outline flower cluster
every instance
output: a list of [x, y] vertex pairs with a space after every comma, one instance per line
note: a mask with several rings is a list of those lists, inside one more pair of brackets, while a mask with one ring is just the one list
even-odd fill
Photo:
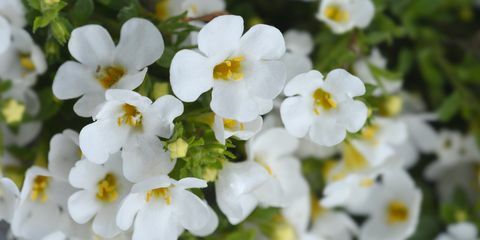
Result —
[[[423, 214], [432, 210], [432, 195], [442, 207], [445, 229], [439, 227], [439, 220], [435, 219], [436, 232], [429, 238], [475, 240], [480, 217], [473, 206], [480, 197], [480, 151], [471, 132], [440, 128], [443, 115], [433, 111], [420, 94], [405, 87], [406, 76], [393, 73], [380, 44], [373, 44], [377, 35], [365, 33], [380, 8], [372, 0], [321, 0], [316, 18], [329, 28], [316, 35], [297, 27], [283, 32], [274, 26], [228, 13], [223, 0], [162, 0], [141, 2], [133, 0], [118, 12], [119, 23], [107, 19], [111, 15], [94, 15], [94, 11], [116, 12], [121, 2], [77, 0], [72, 8], [65, 0], [31, 0], [25, 7], [21, 0], [0, 0], [0, 126], [1, 132], [0, 219], [9, 224], [8, 235], [15, 239], [152, 239], [164, 240], [187, 239], [250, 239], [299, 240], [328, 239], [390, 240], [423, 239], [418, 230], [432, 219]], [[337, 54], [340, 48], [322, 49], [333, 38], [332, 46], [348, 44], [349, 51], [342, 63], [319, 62], [325, 51]], [[36, 14], [32, 34], [25, 29], [28, 14]], [[456, 98], [470, 92], [463, 85]], [[47, 38], [43, 49], [36, 44]], [[82, 16], [89, 11], [92, 19]]]

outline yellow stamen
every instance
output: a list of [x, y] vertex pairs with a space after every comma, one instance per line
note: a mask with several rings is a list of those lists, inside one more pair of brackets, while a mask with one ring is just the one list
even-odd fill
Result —
[[118, 199], [117, 180], [115, 176], [111, 173], [108, 173], [103, 180], [99, 181], [97, 185], [97, 191], [96, 198], [104, 202], [110, 203], [115, 201]]
[[219, 80], [239, 80], [243, 79], [244, 75], [242, 70], [242, 66], [241, 62], [245, 60], [246, 59], [242, 56], [238, 57], [234, 58], [228, 59], [219, 64], [214, 67], [213, 75], [214, 79]]
[[125, 124], [135, 128], [141, 128], [142, 126], [142, 120], [143, 116], [142, 115], [137, 109], [135, 106], [126, 103], [122, 105], [122, 109], [124, 113], [124, 115], [118, 118], [117, 122], [120, 127], [122, 124]]
[[366, 179], [362, 179], [360, 182], [360, 186], [365, 188], [369, 188], [370, 187], [375, 183], [374, 179], [368, 178], [364, 178]]
[[399, 201], [391, 201], [388, 206], [387, 209], [387, 221], [389, 224], [393, 224], [402, 223], [408, 220], [409, 216], [409, 211], [407, 207], [403, 202]]
[[342, 6], [334, 5], [329, 5], [331, 6], [327, 6], [324, 10], [324, 15], [331, 20], [336, 22], [339, 23], [340, 23], [348, 21], [350, 17], [348, 12], [345, 10], [340, 7]]
[[20, 122], [23, 118], [24, 113], [26, 109], [25, 105], [13, 99], [9, 99], [3, 107], [2, 109], [2, 113], [4, 117], [7, 124], [10, 124]]
[[314, 109], [314, 113], [318, 115], [320, 114], [320, 112], [317, 107], [321, 107], [325, 110], [328, 110], [336, 108], [337, 104], [330, 93], [327, 92], [320, 88], [317, 88], [313, 94], [314, 101], [315, 105]]
[[35, 65], [32, 60], [30, 54], [20, 54], [19, 58], [20, 64], [24, 69], [27, 72], [31, 72], [35, 71], [36, 68]]
[[317, 198], [313, 194], [311, 197], [311, 217], [312, 221], [314, 221], [321, 215], [326, 212], [326, 210], [319, 202]]
[[101, 68], [98, 69], [96, 78], [100, 83], [104, 89], [108, 89], [119, 81], [126, 73], [125, 69], [123, 67], [119, 66], [109, 66]]
[[379, 132], [380, 128], [378, 125], [373, 124], [364, 128], [361, 133], [362, 138], [376, 145], [377, 143], [378, 145], [378, 141], [376, 138], [377, 133]]
[[155, 7], [155, 15], [157, 18], [158, 19], [162, 21], [166, 20], [170, 16], [169, 11], [169, 4], [170, 0], [158, 0]]
[[365, 158], [352, 144], [348, 143], [346, 143], [344, 147], [344, 160], [345, 168], [350, 172], [352, 172], [362, 170], [366, 168], [369, 164], [367, 160]]
[[146, 195], [146, 202], [150, 202], [152, 196], [157, 199], [163, 198], [162, 199], [167, 203], [165, 204], [170, 205], [171, 203], [171, 198], [169, 189], [168, 187], [166, 188], [159, 188], [153, 189], [147, 192]]
[[44, 176], [36, 176], [34, 179], [31, 191], [30, 198], [33, 201], [37, 201], [37, 200], [42, 203], [43, 203], [48, 200], [48, 196], [46, 192], [49, 185], [50, 177]]
[[231, 119], [225, 119], [223, 120], [224, 126], [224, 128], [229, 130], [232, 131], [238, 130], [238, 129], [242, 131], [245, 129], [244, 123], [241, 123], [235, 120]]

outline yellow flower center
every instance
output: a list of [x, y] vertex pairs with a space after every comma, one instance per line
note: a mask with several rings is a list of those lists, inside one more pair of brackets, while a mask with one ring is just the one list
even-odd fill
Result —
[[407, 207], [403, 202], [394, 200], [390, 202], [387, 208], [387, 221], [389, 224], [393, 224], [402, 223], [408, 220], [409, 215], [409, 211]]
[[25, 105], [13, 99], [9, 99], [3, 107], [2, 109], [2, 113], [4, 117], [7, 124], [10, 124], [20, 122], [22, 119], [26, 108]]
[[312, 194], [311, 197], [311, 217], [312, 221], [314, 221], [320, 216], [327, 211], [319, 202], [316, 196]]
[[375, 182], [375, 180], [371, 178], [365, 178], [360, 181], [360, 186], [366, 188], [368, 188], [372, 186]]
[[118, 125], [120, 126], [123, 124], [125, 124], [135, 128], [141, 128], [142, 126], [142, 120], [143, 116], [142, 115], [137, 109], [135, 106], [126, 103], [122, 105], [122, 109], [124, 114], [120, 117], [117, 120]]
[[148, 203], [151, 199], [153, 197], [157, 199], [163, 199], [167, 205], [170, 205], [171, 203], [171, 198], [170, 191], [168, 187], [164, 187], [166, 188], [159, 188], [153, 189], [147, 192], [146, 195], [146, 200]]
[[97, 185], [97, 192], [96, 197], [101, 201], [109, 203], [116, 201], [118, 199], [117, 180], [115, 176], [111, 173], [108, 173], [103, 180], [99, 181]]
[[336, 5], [329, 5], [331, 6], [327, 6], [324, 10], [324, 15], [329, 19], [335, 22], [340, 23], [348, 21], [350, 17], [349, 13], [340, 6]]
[[226, 60], [219, 64], [214, 67], [213, 75], [214, 79], [219, 80], [219, 79], [224, 80], [239, 80], [243, 79], [244, 75], [242, 70], [242, 66], [241, 62], [245, 60], [246, 59], [243, 56], [232, 58]]
[[19, 59], [20, 64], [27, 73], [35, 71], [36, 67], [31, 58], [31, 55], [29, 54], [22, 54], [24, 53], [20, 54]]
[[109, 66], [97, 69], [97, 75], [96, 77], [104, 89], [108, 89], [119, 81], [126, 73], [125, 69], [123, 67], [116, 65], [118, 66]]
[[313, 94], [314, 102], [315, 106], [314, 109], [314, 113], [318, 115], [320, 114], [319, 107], [323, 108], [324, 110], [328, 110], [336, 108], [337, 104], [330, 93], [327, 92], [320, 88], [317, 88]]
[[170, 0], [158, 0], [155, 7], [155, 14], [157, 18], [158, 19], [162, 21], [166, 20], [170, 16], [169, 11], [169, 5]]
[[30, 198], [33, 201], [37, 201], [37, 200], [42, 203], [44, 203], [48, 198], [47, 192], [46, 192], [49, 185], [50, 177], [44, 176], [36, 176], [34, 179], [31, 191]]
[[243, 131], [245, 128], [244, 123], [241, 123], [235, 120], [231, 119], [225, 119], [223, 120], [224, 126], [224, 128], [229, 130], [232, 131], [239, 130]]
[[333, 180], [340, 180], [344, 178], [349, 174], [355, 172], [363, 170], [369, 166], [369, 163], [365, 158], [353, 145], [349, 143], [345, 143], [343, 150], [343, 157], [344, 155], [343, 164], [343, 168], [335, 174], [332, 177]]
[[364, 128], [361, 133], [362, 138], [374, 144], [378, 144], [378, 140], [376, 139], [376, 135], [377, 135], [380, 129], [381, 128], [377, 125], [373, 124]]

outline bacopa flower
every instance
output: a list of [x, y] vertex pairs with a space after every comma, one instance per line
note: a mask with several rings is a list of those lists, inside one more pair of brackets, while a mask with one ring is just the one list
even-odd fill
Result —
[[330, 72], [324, 81], [322, 74], [315, 70], [299, 75], [290, 81], [285, 87], [284, 92], [287, 97], [283, 102], [280, 109], [282, 120], [286, 128], [292, 135], [301, 138], [308, 134], [312, 141], [323, 146], [332, 146], [337, 144], [344, 140], [346, 136], [346, 131], [352, 132], [356, 132], [361, 129], [367, 118], [367, 108], [364, 103], [352, 98], [365, 94], [365, 88], [361, 80], [342, 69], [337, 69]]
[[213, 126], [214, 133], [216, 138], [220, 143], [225, 144], [225, 140], [233, 136], [234, 136], [242, 140], [248, 140], [256, 134], [262, 129], [263, 120], [259, 115], [255, 120], [247, 122], [240, 122], [233, 119], [229, 119], [223, 118], [215, 114]]
[[243, 35], [243, 19], [238, 16], [221, 16], [214, 19], [202, 28], [198, 36], [198, 51], [190, 50], [180, 50], [173, 59], [170, 71], [172, 88], [176, 96], [187, 102], [195, 101], [203, 93], [213, 88], [210, 106], [214, 112], [224, 118], [232, 119], [243, 122], [252, 121], [260, 115], [269, 112], [272, 108], [274, 99], [281, 91], [285, 82], [286, 76], [285, 65], [279, 60], [285, 54], [285, 45], [283, 37], [279, 30], [273, 27], [260, 24], [254, 26]]
[[192, 178], [185, 178], [178, 181], [171, 179], [167, 176], [158, 176], [133, 185], [131, 191], [125, 199], [118, 213], [116, 221], [117, 225], [124, 230], [128, 230], [133, 224], [133, 240], [176, 240], [185, 229], [196, 236], [205, 236], [211, 234], [216, 228], [218, 224], [218, 219], [214, 211], [202, 199], [186, 189], [193, 188], [205, 188], [208, 184], [203, 180]]
[[68, 44], [68, 48], [72, 56], [80, 62], [69, 61], [63, 64], [58, 70], [53, 83], [53, 93], [60, 99], [69, 99], [81, 97], [74, 106], [74, 110], [79, 116], [86, 117], [94, 116], [105, 100], [105, 92], [109, 89], [123, 89], [132, 90], [138, 87], [143, 81], [147, 71], [147, 66], [156, 61], [163, 54], [164, 46], [162, 35], [152, 23], [144, 19], [134, 18], [126, 22], [122, 27], [120, 40], [116, 47], [106, 29], [98, 25], [88, 25], [73, 30]]
[[331, 28], [334, 33], [341, 34], [353, 29], [354, 28], [366, 28], [370, 23], [373, 18], [375, 11], [375, 7], [371, 0], [323, 0], [320, 5], [319, 11], [317, 14], [317, 18], [327, 24]]
[[159, 98], [153, 103], [150, 99], [132, 91], [115, 89], [106, 92], [106, 102], [95, 117], [96, 121], [84, 127], [80, 133], [80, 147], [83, 153], [88, 160], [98, 164], [106, 163], [110, 155], [122, 150], [122, 155], [124, 167], [124, 173], [127, 178], [135, 183], [143, 178], [160, 173], [165, 174], [171, 171], [175, 164], [163, 149], [163, 145], [158, 137], [162, 137], [166, 138], [170, 137], [173, 131], [173, 120], [183, 113], [183, 103], [171, 95], [166, 95]]
[[227, 163], [220, 172], [216, 184], [216, 192], [217, 202], [221, 210], [227, 217], [230, 223], [236, 224], [244, 220], [254, 209], [258, 205], [280, 207], [286, 207], [292, 204], [297, 197], [308, 191], [308, 186], [301, 173], [299, 160], [292, 156], [298, 145], [298, 141], [282, 129], [275, 128], [267, 131], [252, 140], [248, 143], [247, 149], [248, 158], [246, 161], [238, 163]]
[[2, 0], [0, 3], [0, 54], [9, 48], [11, 43], [12, 28], [21, 28], [25, 25], [24, 8], [22, 2], [19, 0]]
[[68, 202], [68, 210], [74, 221], [80, 224], [84, 224], [93, 219], [92, 228], [94, 233], [103, 237], [108, 238], [114, 237], [122, 231], [115, 224], [117, 212], [123, 199], [130, 189], [131, 183], [124, 178], [122, 171], [122, 164], [120, 154], [118, 153], [112, 155], [107, 163], [101, 165], [95, 164], [85, 159], [78, 161], [72, 169], [69, 176], [69, 182], [73, 187], [81, 189], [69, 197]]
[[12, 180], [8, 178], [4, 177], [0, 178], [0, 221], [4, 220], [9, 223], [12, 219], [17, 205], [17, 203], [19, 196], [19, 192], [18, 188]]
[[416, 229], [419, 217], [422, 194], [420, 190], [416, 188], [413, 181], [409, 175], [403, 170], [398, 169], [386, 172], [382, 178], [382, 184], [376, 185], [375, 194], [372, 194], [369, 203], [372, 208], [368, 219], [362, 227], [360, 235], [360, 240], [381, 240], [386, 239], [399, 240], [406, 239], [412, 235]]

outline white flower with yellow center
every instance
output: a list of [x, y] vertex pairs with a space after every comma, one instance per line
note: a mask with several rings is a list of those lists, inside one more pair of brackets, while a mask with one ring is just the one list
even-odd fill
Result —
[[436, 240], [474, 240], [478, 239], [478, 230], [475, 224], [470, 222], [459, 222], [461, 223], [450, 224], [447, 228], [447, 232], [439, 235], [434, 239]]
[[341, 34], [351, 30], [354, 28], [358, 28], [362, 29], [367, 27], [373, 19], [375, 12], [375, 7], [371, 0], [322, 0], [319, 11], [316, 16], [320, 20], [327, 24], [335, 34]]
[[151, 178], [139, 183], [135, 184], [123, 203], [118, 213], [116, 221], [117, 225], [123, 230], [127, 230], [133, 225], [133, 240], [176, 240], [182, 234], [184, 230], [188, 230], [193, 235], [202, 237], [211, 234], [217, 227], [218, 223], [218, 219], [214, 211], [209, 207], [207, 203], [191, 192], [186, 190], [192, 188], [203, 188], [207, 187], [207, 183], [203, 180], [192, 178], [185, 178], [178, 181], [171, 179], [165, 175]]
[[231, 119], [223, 118], [217, 115], [215, 115], [213, 126], [214, 133], [216, 138], [220, 143], [225, 144], [225, 140], [233, 136], [239, 139], [243, 140], [247, 140], [251, 138], [259, 132], [262, 128], [263, 120], [259, 115], [255, 120], [247, 122], [241, 122]]
[[225, 10], [226, 5], [224, 0], [168, 0], [158, 0], [156, 6], [155, 12], [158, 19], [165, 20], [171, 17], [187, 12], [187, 17], [196, 18], [219, 12], [221, 12]]
[[12, 28], [11, 44], [7, 50], [0, 54], [0, 78], [7, 79], [29, 79], [30, 77], [34, 77], [45, 72], [47, 68], [45, 57], [42, 51], [33, 41], [28, 32], [20, 28]]
[[158, 29], [149, 21], [133, 17], [122, 25], [120, 40], [116, 46], [106, 29], [98, 25], [90, 25], [79, 27], [72, 32], [68, 45], [71, 55], [80, 62], [70, 61], [63, 64], [58, 70], [53, 83], [53, 93], [60, 99], [69, 99], [81, 97], [74, 106], [74, 110], [79, 116], [86, 117], [94, 116], [105, 100], [105, 92], [109, 89], [123, 89], [132, 90], [138, 87], [144, 80], [147, 70], [147, 66], [152, 64], [163, 54], [164, 44], [162, 36]]
[[81, 189], [69, 197], [68, 202], [68, 210], [74, 221], [80, 224], [84, 224], [93, 219], [92, 228], [94, 233], [102, 237], [109, 238], [116, 236], [122, 231], [116, 226], [115, 221], [118, 210], [123, 199], [129, 191], [131, 187], [131, 183], [127, 181], [123, 175], [120, 153], [112, 154], [108, 162], [101, 165], [95, 164], [85, 159], [78, 161], [72, 169], [69, 176], [69, 182], [73, 187]]
[[163, 144], [158, 137], [169, 138], [173, 132], [173, 120], [183, 113], [183, 103], [171, 95], [162, 96], [152, 103], [150, 99], [132, 91], [115, 89], [106, 92], [106, 102], [95, 117], [96, 121], [84, 127], [80, 133], [79, 141], [82, 152], [89, 161], [99, 164], [105, 163], [110, 155], [122, 150], [125, 177], [133, 182], [137, 182], [147, 177], [169, 173], [175, 165], [175, 160], [171, 160], [169, 154], [163, 150]]
[[259, 135], [247, 143], [247, 154], [248, 158], [246, 161], [237, 163], [226, 163], [223, 169], [219, 172], [218, 179], [216, 183], [216, 198], [221, 211], [226, 215], [230, 223], [237, 224], [242, 221], [259, 205], [266, 207], [286, 207], [292, 204], [297, 197], [308, 191], [308, 186], [301, 173], [300, 162], [293, 155], [298, 145], [298, 141], [290, 135], [285, 130], [278, 128], [273, 128]]
[[21, 192], [19, 202], [14, 214], [11, 225], [12, 231], [15, 236], [27, 239], [40, 239], [56, 231], [67, 229], [70, 223], [70, 218], [68, 214], [66, 203], [67, 199], [74, 190], [68, 183], [55, 177], [45, 169], [37, 167], [32, 167], [26, 171], [25, 180]]
[[12, 28], [22, 28], [26, 22], [24, 14], [25, 11], [21, 0], [2, 0], [0, 3], [0, 54], [9, 48], [11, 43]]
[[316, 143], [323, 146], [332, 146], [337, 144], [344, 140], [346, 136], [346, 132], [356, 132], [362, 128], [367, 118], [367, 108], [363, 102], [353, 99], [353, 97], [360, 96], [365, 93], [365, 88], [361, 80], [342, 69], [337, 69], [330, 72], [325, 79], [321, 73], [315, 70], [299, 75], [290, 81], [285, 87], [284, 92], [287, 97], [283, 102], [280, 109], [282, 120], [287, 130], [293, 135], [300, 138], [309, 134], [310, 139]]
[[282, 59], [285, 64], [287, 72], [287, 81], [292, 79], [299, 74], [306, 72], [312, 69], [313, 64], [309, 56], [312, 53], [314, 46], [313, 40], [311, 35], [309, 32], [292, 29], [284, 33], [285, 42], [286, 46], [286, 52]]
[[19, 192], [18, 188], [12, 180], [8, 178], [4, 177], [0, 178], [0, 221], [5, 220], [6, 222], [10, 222], [12, 220], [15, 210], [17, 206], [19, 196]]
[[61, 178], [68, 181], [68, 177], [71, 169], [75, 164], [79, 160], [83, 159], [83, 155], [79, 147], [79, 137], [78, 133], [70, 129], [67, 129], [60, 133], [53, 136], [50, 142], [50, 149], [48, 153], [48, 162], [49, 160], [48, 168], [51, 173], [57, 177]]
[[187, 102], [193, 102], [203, 93], [212, 89], [212, 99], [210, 105], [213, 111], [224, 118], [233, 119], [242, 122], [252, 121], [260, 115], [267, 113], [272, 109], [274, 98], [282, 91], [286, 78], [285, 66], [280, 59], [285, 54], [285, 45], [283, 37], [279, 30], [271, 26], [259, 24], [254, 26], [244, 34], [243, 19], [238, 16], [228, 15], [215, 18], [201, 29], [198, 36], [198, 51], [190, 50], [180, 50], [173, 59], [170, 71], [172, 88], [176, 96]]
[[400, 169], [386, 172], [383, 176], [381, 184], [376, 185], [375, 193], [370, 198], [369, 203], [372, 207], [368, 219], [362, 227], [359, 240], [400, 240], [407, 239], [415, 232], [418, 222], [422, 197], [421, 191], [417, 188], [409, 175], [404, 171]]

